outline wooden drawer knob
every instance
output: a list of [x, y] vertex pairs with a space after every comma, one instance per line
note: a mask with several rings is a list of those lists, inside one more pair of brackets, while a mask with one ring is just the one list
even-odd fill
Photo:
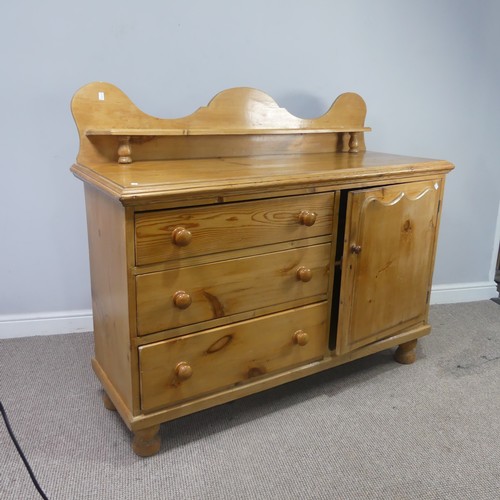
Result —
[[298, 280], [304, 282], [308, 282], [310, 281], [312, 277], [312, 270], [306, 267], [302, 266], [297, 269], [296, 275]]
[[189, 245], [192, 239], [192, 233], [188, 230], [183, 227], [178, 227], [173, 230], [172, 235], [172, 240], [175, 245], [182, 247]]
[[192, 301], [192, 299], [188, 292], [182, 291], [178, 291], [174, 293], [173, 297], [173, 301], [175, 306], [180, 309], [184, 309], [188, 308], [191, 305]]
[[308, 333], [307, 333], [302, 330], [299, 330], [294, 333], [293, 338], [294, 342], [298, 345], [301, 346], [305, 346], [309, 341], [309, 337]]
[[183, 362], [178, 363], [175, 369], [176, 374], [178, 379], [182, 380], [186, 380], [190, 378], [191, 377], [193, 372], [192, 368], [189, 364], [189, 363], [183, 361]]
[[300, 224], [307, 226], [312, 226], [316, 222], [317, 214], [314, 212], [306, 210], [302, 210], [299, 215], [299, 220]]
[[352, 244], [350, 248], [351, 253], [358, 255], [361, 252], [362, 248], [360, 245]]

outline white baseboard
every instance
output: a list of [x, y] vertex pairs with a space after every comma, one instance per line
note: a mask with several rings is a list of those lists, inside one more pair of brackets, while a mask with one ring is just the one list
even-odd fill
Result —
[[[0, 315], [0, 339], [72, 333], [93, 331], [92, 310], [78, 310], [76, 311], [69, 311], [46, 313], [11, 315]], [[487, 300], [498, 296], [495, 282], [479, 282], [477, 283], [466, 283], [443, 285], [436, 285], [432, 287], [430, 304], [438, 304], [469, 302]]]
[[78, 310], [76, 311], [68, 311], [44, 313], [25, 314], [13, 315], [0, 315], [0, 339], [60, 334], [93, 331], [92, 310]]
[[498, 297], [497, 288], [495, 282], [491, 281], [486, 282], [466, 283], [462, 283], [443, 285], [434, 285], [432, 288], [430, 300], [431, 305], [434, 304], [441, 304], [458, 303], [479, 301], [484, 300], [488, 300], [492, 298]]

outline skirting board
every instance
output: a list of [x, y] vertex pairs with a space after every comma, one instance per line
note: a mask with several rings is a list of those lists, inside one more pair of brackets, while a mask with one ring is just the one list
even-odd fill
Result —
[[77, 310], [75, 311], [68, 311], [45, 313], [10, 315], [0, 315], [0, 339], [61, 334], [93, 331], [93, 327], [92, 310]]
[[[47, 313], [11, 315], [0, 315], [0, 339], [72, 333], [93, 331], [92, 310], [70, 311]], [[481, 282], [477, 283], [469, 283], [445, 285], [436, 285], [432, 287], [430, 304], [439, 304], [469, 302], [491, 299], [498, 296], [494, 282]]]
[[435, 285], [432, 287], [430, 301], [431, 305], [436, 304], [444, 304], [455, 303], [472, 302], [497, 298], [498, 296], [497, 288], [495, 282], [462, 283], [445, 285]]

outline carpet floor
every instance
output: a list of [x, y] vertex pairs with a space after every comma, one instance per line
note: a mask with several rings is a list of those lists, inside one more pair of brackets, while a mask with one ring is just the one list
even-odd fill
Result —
[[[131, 453], [130, 434], [116, 413], [103, 409], [99, 385], [90, 367], [93, 344], [91, 333], [0, 340], [0, 396], [15, 434], [49, 500], [98, 499], [232, 499], [500, 499], [500, 306], [492, 301], [431, 307], [432, 334], [419, 341], [416, 364], [404, 366], [393, 362], [391, 350], [249, 397], [164, 424], [161, 429], [163, 445], [159, 454], [145, 460]], [[0, 422], [0, 499], [26, 500], [39, 498], [2, 422]]]

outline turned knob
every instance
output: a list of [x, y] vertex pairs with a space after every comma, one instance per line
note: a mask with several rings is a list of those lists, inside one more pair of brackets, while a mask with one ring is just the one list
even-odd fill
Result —
[[294, 333], [293, 338], [294, 342], [298, 345], [300, 346], [304, 346], [308, 343], [309, 339], [309, 337], [308, 333], [307, 333], [302, 330], [299, 330]]
[[316, 222], [317, 214], [314, 212], [306, 210], [302, 210], [299, 214], [299, 220], [300, 224], [307, 226], [312, 226]]
[[188, 292], [182, 291], [178, 291], [174, 293], [173, 297], [173, 301], [175, 306], [180, 309], [184, 309], [188, 308], [191, 305], [192, 301], [192, 299]]
[[351, 253], [356, 254], [360, 254], [360, 253], [362, 249], [360, 245], [352, 244], [350, 248]]
[[185, 380], [189, 379], [192, 375], [193, 371], [191, 365], [190, 367], [189, 363], [183, 361], [183, 362], [178, 363], [175, 369], [175, 371], [177, 378], [181, 380]]
[[178, 227], [173, 230], [172, 235], [172, 240], [175, 245], [182, 247], [189, 245], [192, 239], [192, 233], [188, 230], [183, 227]]
[[310, 281], [312, 277], [312, 270], [306, 267], [302, 266], [297, 269], [296, 274], [298, 280], [304, 282], [308, 282]]

